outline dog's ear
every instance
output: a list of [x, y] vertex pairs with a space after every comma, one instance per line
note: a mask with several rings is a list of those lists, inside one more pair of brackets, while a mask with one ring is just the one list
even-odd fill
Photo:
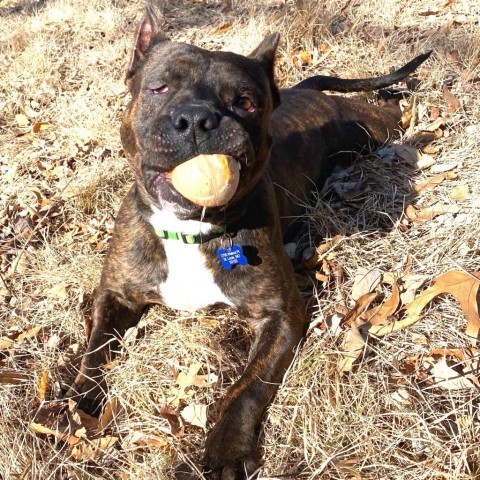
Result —
[[274, 33], [265, 37], [261, 43], [257, 47], [249, 56], [251, 58], [256, 60], [260, 63], [267, 75], [270, 81], [270, 83], [274, 108], [280, 104], [280, 97], [278, 89], [275, 82], [274, 75], [275, 58], [276, 52], [280, 38], [280, 33]]
[[134, 48], [127, 72], [126, 80], [128, 82], [135, 73], [145, 57], [146, 53], [151, 46], [160, 42], [168, 41], [168, 39], [161, 30], [159, 20], [152, 8], [147, 5], [145, 14], [138, 28], [135, 40]]

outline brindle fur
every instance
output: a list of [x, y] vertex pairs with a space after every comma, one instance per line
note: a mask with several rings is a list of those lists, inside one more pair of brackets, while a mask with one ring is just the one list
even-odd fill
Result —
[[[160, 31], [155, 16], [148, 10], [138, 32], [127, 80], [132, 96], [123, 120], [121, 131], [123, 145], [136, 176], [136, 182], [126, 197], [118, 214], [115, 229], [94, 301], [92, 330], [78, 376], [68, 395], [80, 397], [83, 408], [93, 409], [105, 387], [101, 367], [118, 345], [117, 339], [138, 322], [146, 305], [163, 303], [158, 286], [169, 277], [163, 242], [155, 233], [149, 219], [152, 214], [151, 205], [172, 209], [179, 219], [200, 219], [203, 210], [166, 187], [159, 196], [155, 186], [157, 175], [200, 153], [225, 153], [242, 161], [241, 179], [237, 193], [227, 207], [206, 209], [205, 220], [213, 224], [226, 224], [236, 244], [244, 246], [250, 265], [229, 270], [222, 269], [216, 253], [222, 242], [218, 237], [199, 246], [216, 283], [242, 316], [250, 322], [255, 335], [248, 364], [240, 379], [232, 386], [223, 400], [220, 419], [207, 436], [204, 461], [206, 470], [213, 478], [238, 479], [252, 473], [258, 465], [257, 452], [258, 430], [266, 407], [271, 400], [305, 332], [307, 321], [304, 303], [295, 282], [292, 265], [283, 248], [283, 240], [289, 221], [302, 213], [299, 200], [308, 200], [312, 185], [320, 185], [334, 166], [345, 155], [339, 153], [384, 143], [396, 133], [400, 116], [399, 108], [366, 105], [362, 101], [323, 94], [321, 77], [280, 92], [274, 82], [273, 71], [278, 35], [268, 36], [249, 57], [223, 52], [209, 52], [193, 46], [168, 41]], [[250, 115], [235, 106], [236, 97], [247, 94], [254, 99], [258, 110]], [[192, 121], [192, 126], [185, 127], [176, 117], [195, 118], [198, 113], [209, 121], [208, 128]], [[167, 77], [171, 95], [152, 95], [152, 89], [158, 88]], [[426, 58], [420, 58], [399, 76], [404, 77]], [[400, 80], [398, 74], [388, 82]]]

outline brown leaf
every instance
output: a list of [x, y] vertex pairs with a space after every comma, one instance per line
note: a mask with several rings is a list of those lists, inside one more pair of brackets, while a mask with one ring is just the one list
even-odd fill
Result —
[[118, 442], [118, 437], [108, 436], [92, 440], [85, 440], [74, 445], [71, 452], [71, 456], [78, 461], [94, 460], [98, 460], [100, 458]]
[[430, 120], [434, 121], [438, 119], [440, 115], [440, 108], [437, 106], [431, 106], [430, 109]]
[[407, 316], [403, 320], [398, 320], [394, 323], [386, 326], [382, 326], [379, 330], [375, 332], [378, 335], [384, 335], [411, 325], [415, 323], [422, 318], [421, 314], [426, 305], [437, 296], [445, 294], [449, 294], [453, 296], [458, 300], [467, 320], [466, 334], [470, 339], [471, 345], [475, 347], [480, 329], [480, 322], [479, 311], [476, 297], [480, 283], [480, 272], [475, 272], [471, 274], [461, 271], [454, 270], [446, 273], [437, 278], [433, 285], [422, 293], [410, 304], [405, 309]]
[[192, 385], [201, 388], [211, 385], [217, 382], [218, 380], [218, 376], [214, 373], [213, 372], [207, 375], [195, 375], [195, 376], [192, 380]]
[[35, 415], [34, 422], [30, 423], [30, 428], [37, 433], [52, 435], [61, 440], [69, 439], [70, 444], [78, 443], [76, 439], [70, 439], [71, 436], [80, 437], [88, 437], [97, 433], [99, 420], [76, 408], [76, 402], [70, 399], [68, 402], [62, 401], [55, 401], [43, 403]]
[[112, 397], [106, 404], [98, 423], [98, 432], [101, 432], [110, 425], [123, 409], [117, 397]]
[[48, 122], [36, 122], [33, 127], [32, 129], [33, 133], [39, 133], [39, 132], [47, 130], [52, 127], [52, 124]]
[[327, 254], [333, 250], [335, 246], [339, 244], [346, 236], [340, 235], [336, 235], [333, 239], [319, 245], [316, 249], [315, 253], [309, 258], [304, 261], [305, 266], [309, 269], [313, 269], [318, 266], [325, 256]]
[[329, 276], [326, 275], [319, 272], [316, 272], [315, 275], [315, 277], [317, 280], [325, 283], [329, 281]]
[[313, 60], [313, 58], [310, 52], [304, 51], [298, 51], [293, 57], [293, 62], [295, 66], [298, 70], [301, 70], [311, 64]]
[[458, 109], [462, 107], [460, 102], [455, 96], [447, 87], [446, 85], [443, 85], [442, 90], [442, 94], [444, 98], [448, 101], [450, 106], [449, 107], [447, 111], [447, 113], [451, 114], [458, 110]]
[[68, 298], [67, 289], [66, 290], [66, 285], [61, 283], [59, 283], [51, 287], [45, 288], [42, 293], [49, 297], [61, 300], [64, 300]]
[[142, 432], [138, 431], [133, 431], [129, 436], [127, 440], [122, 442], [123, 444], [127, 443], [129, 445], [135, 445], [141, 447], [145, 446], [155, 448], [162, 449], [169, 444], [168, 439], [164, 437], [159, 437], [155, 435], [146, 434]]
[[0, 385], [18, 385], [26, 382], [30, 380], [30, 376], [27, 373], [14, 370], [0, 370]]
[[[422, 144], [422, 146], [440, 138], [443, 136], [443, 131], [440, 129], [436, 129], [438, 130], [432, 131], [423, 130], [416, 133], [413, 138], [416, 143], [418, 144]], [[422, 147], [422, 152], [428, 154], [429, 152], [424, 150], [426, 149]]]
[[426, 190], [434, 189], [436, 187], [445, 179], [456, 179], [459, 175], [455, 172], [445, 172], [447, 173], [440, 174], [429, 178], [417, 185], [413, 188], [414, 192], [418, 194]]
[[367, 293], [360, 297], [357, 301], [355, 305], [345, 316], [342, 321], [342, 325], [352, 325], [369, 306], [378, 295], [374, 292], [370, 293]]
[[211, 33], [216, 35], [225, 33], [231, 29], [233, 25], [233, 23], [231, 22], [227, 22], [214, 29]]
[[364, 333], [360, 331], [357, 322], [361, 325], [363, 323], [360, 318], [361, 314], [365, 311], [378, 294], [374, 293], [367, 293], [358, 299], [355, 305], [346, 315], [341, 321], [341, 325], [345, 325], [349, 327], [344, 334], [342, 344], [342, 354], [338, 361], [338, 369], [342, 372], [348, 372], [352, 370], [353, 364], [360, 355], [363, 350], [365, 344]]
[[455, 214], [460, 212], [461, 208], [456, 205], [442, 204], [438, 203], [429, 207], [418, 209], [412, 205], [408, 205], [405, 210], [405, 214], [410, 221], [414, 223], [422, 223], [433, 219], [438, 216], [443, 214], [450, 213]]
[[177, 436], [182, 436], [184, 428], [180, 419], [176, 413], [171, 407], [167, 406], [163, 406], [160, 410], [160, 416], [168, 421], [171, 431], [172, 435]]
[[[361, 316], [362, 321], [371, 325], [372, 326], [386, 325], [388, 322], [388, 317], [392, 316], [396, 311], [399, 305], [400, 301], [400, 293], [398, 287], [395, 282], [392, 287], [392, 294], [390, 298], [382, 304], [378, 306], [368, 310], [364, 312]], [[371, 328], [368, 329], [371, 331]]]
[[40, 423], [31, 422], [28, 427], [34, 432], [40, 434], [52, 435], [59, 439], [63, 439], [69, 436], [68, 432], [57, 430], [59, 429], [53, 429], [44, 425]]
[[29, 423], [29, 428], [36, 433], [52, 435], [58, 439], [65, 439], [82, 426], [74, 422], [70, 422], [70, 413], [66, 402], [48, 402], [43, 404], [37, 412], [34, 418], [34, 422]]
[[341, 372], [348, 372], [352, 370], [353, 364], [358, 358], [362, 352], [365, 344], [364, 335], [353, 321], [348, 331], [345, 334], [342, 349], [344, 352], [339, 360], [338, 367]]
[[30, 329], [21, 333], [13, 335], [13, 338], [5, 337], [0, 338], [0, 350], [12, 348], [15, 344], [19, 344], [28, 339], [31, 339], [37, 336], [42, 329], [42, 325], [36, 325]]
[[448, 357], [449, 356], [454, 357], [461, 362], [469, 361], [474, 358], [477, 354], [478, 350], [475, 348], [464, 349], [456, 348], [438, 348], [432, 350], [427, 356], [438, 356], [436, 355]]

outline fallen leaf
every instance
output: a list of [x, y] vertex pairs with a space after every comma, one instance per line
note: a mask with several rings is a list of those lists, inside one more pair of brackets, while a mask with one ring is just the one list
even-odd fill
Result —
[[309, 269], [313, 269], [318, 266], [325, 256], [327, 254], [333, 250], [335, 246], [337, 246], [342, 240], [346, 238], [345, 236], [341, 235], [337, 235], [330, 240], [320, 245], [316, 248], [314, 253], [306, 259], [304, 261], [305, 266]]
[[349, 372], [353, 369], [353, 364], [361, 354], [365, 344], [364, 336], [355, 323], [352, 323], [349, 329], [345, 334], [342, 347], [343, 353], [338, 363], [338, 367], [341, 372]]
[[227, 22], [214, 29], [211, 33], [216, 35], [225, 33], [231, 29], [233, 25], [233, 23], [231, 22]]
[[352, 288], [351, 296], [354, 300], [358, 300], [361, 296], [374, 290], [380, 282], [382, 278], [382, 273], [379, 269], [375, 268], [359, 268], [355, 274], [354, 280], [354, 284]]
[[128, 438], [122, 442], [123, 445], [127, 444], [128, 446], [133, 445], [143, 447], [145, 446], [155, 448], [162, 449], [168, 445], [169, 443], [168, 439], [164, 437], [159, 437], [155, 435], [146, 434], [139, 431], [135, 431], [130, 434]]
[[359, 316], [365, 324], [367, 323], [371, 326], [386, 325], [388, 322], [388, 318], [393, 315], [396, 311], [400, 302], [400, 295], [399, 288], [395, 282], [392, 287], [392, 294], [390, 298], [386, 301], [380, 305], [366, 311]]
[[34, 338], [42, 329], [42, 325], [37, 325], [26, 331], [19, 333], [15, 333], [12, 338], [6, 337], [2, 337], [0, 340], [0, 350], [12, 348], [15, 344], [19, 344], [28, 339]]
[[480, 322], [479, 311], [476, 297], [480, 283], [480, 272], [475, 272], [471, 274], [463, 271], [453, 270], [444, 274], [437, 278], [432, 286], [423, 292], [410, 304], [405, 308], [406, 316], [403, 320], [398, 320], [394, 323], [381, 328], [374, 333], [381, 336], [414, 324], [422, 318], [421, 314], [426, 305], [437, 296], [445, 294], [449, 294], [453, 296], [458, 300], [467, 320], [466, 334], [470, 339], [471, 345], [475, 347], [480, 329]]
[[174, 409], [168, 406], [163, 406], [160, 410], [160, 416], [168, 421], [172, 435], [177, 436], [183, 436], [183, 426], [181, 421]]
[[192, 383], [192, 385], [201, 388], [211, 385], [217, 382], [218, 380], [218, 376], [214, 373], [213, 372], [207, 375], [197, 375], [193, 378]]
[[447, 113], [451, 114], [455, 112], [460, 108], [461, 108], [461, 104], [460, 102], [455, 96], [447, 87], [446, 85], [443, 85], [442, 89], [442, 93], [443, 97], [447, 100], [449, 104], [449, 109], [448, 107]]
[[410, 165], [417, 166], [417, 163], [422, 159], [422, 155], [419, 149], [415, 147], [408, 145], [403, 145], [395, 144], [393, 145], [396, 155], [405, 161]]
[[[432, 131], [423, 130], [416, 133], [413, 138], [416, 143], [422, 144], [422, 146], [440, 138], [443, 136], [443, 131], [440, 129], [436, 129], [438, 130]], [[429, 153], [423, 146], [422, 148], [422, 153]]]
[[13, 370], [0, 370], [0, 385], [18, 385], [26, 382], [30, 380], [30, 376], [26, 373]]
[[16, 114], [15, 116], [15, 120], [16, 124], [20, 127], [25, 127], [29, 126], [29, 120], [27, 116], [23, 114]]
[[418, 194], [426, 190], [434, 189], [436, 187], [442, 182], [446, 179], [456, 179], [459, 175], [455, 172], [445, 172], [447, 173], [437, 175], [433, 177], [428, 178], [419, 184], [414, 186], [413, 191]]
[[413, 403], [413, 398], [410, 394], [407, 389], [402, 387], [397, 390], [389, 395], [389, 398], [391, 402], [395, 405], [400, 406], [409, 405]]
[[431, 220], [440, 215], [448, 213], [455, 214], [459, 213], [462, 209], [458, 205], [442, 204], [438, 203], [429, 207], [421, 208], [417, 208], [409, 204], [405, 209], [405, 215], [411, 222], [416, 223], [422, 223]]
[[370, 293], [367, 293], [358, 299], [354, 307], [346, 314], [342, 320], [342, 325], [351, 325], [356, 322], [356, 321], [366, 310], [377, 296], [378, 295], [374, 292]]
[[471, 389], [476, 388], [474, 383], [465, 376], [459, 373], [447, 365], [446, 357], [442, 357], [442, 359], [435, 363], [433, 367], [433, 373], [435, 380], [435, 385], [448, 390], [452, 390]]
[[82, 411], [76, 408], [76, 402], [69, 398], [68, 402], [60, 401], [44, 402], [38, 410], [33, 420], [29, 426], [34, 432], [56, 436], [55, 437], [60, 440], [68, 440], [70, 444], [75, 444], [79, 442], [74, 438], [69, 438], [73, 436], [77, 438], [84, 437], [88, 437], [97, 433], [98, 427], [98, 419], [89, 415]]
[[182, 410], [180, 414], [184, 420], [188, 423], [192, 425], [197, 426], [205, 430], [206, 429], [207, 415], [207, 406], [200, 404], [191, 404]]
[[426, 283], [428, 277], [424, 275], [414, 274], [410, 274], [402, 278], [403, 285], [404, 291], [400, 296], [402, 302], [405, 306], [410, 303], [415, 299], [416, 291]]
[[101, 432], [110, 425], [123, 409], [117, 397], [112, 397], [114, 398], [109, 399], [104, 408], [101, 416], [99, 420], [97, 431], [100, 433]]
[[315, 275], [315, 277], [317, 280], [325, 283], [328, 282], [330, 277], [327, 275], [323, 274], [319, 272], [316, 272]]
[[431, 169], [430, 168], [431, 173], [442, 173], [450, 171], [456, 168], [458, 164], [456, 163], [445, 163], [443, 164], [437, 164], [433, 165]]
[[450, 197], [455, 200], [462, 201], [467, 200], [470, 196], [470, 191], [468, 186], [466, 185], [458, 185], [458, 186], [454, 188], [450, 194]]
[[52, 126], [52, 124], [48, 122], [36, 122], [33, 127], [32, 129], [33, 133], [37, 133], [50, 129]]
[[63, 439], [67, 437], [70, 435], [66, 432], [55, 429], [55, 430], [42, 424], [34, 422], [29, 423], [29, 428], [34, 432], [40, 434], [52, 435], [59, 439]]
[[430, 167], [436, 163], [435, 159], [430, 155], [426, 153], [424, 153], [416, 164], [416, 168], [420, 170], [422, 170], [426, 169]]
[[101, 438], [92, 440], [85, 440], [74, 445], [71, 451], [71, 456], [78, 461], [97, 460], [100, 458], [118, 442], [118, 437], [106, 436]]
[[355, 305], [345, 316], [341, 321], [341, 325], [349, 327], [344, 334], [341, 348], [343, 352], [338, 362], [338, 369], [343, 372], [347, 372], [351, 371], [353, 364], [362, 352], [365, 344], [365, 339], [366, 335], [365, 331], [360, 331], [359, 326], [362, 326], [364, 322], [361, 320], [361, 316], [377, 296], [375, 292], [365, 294], [357, 300]]
[[298, 70], [301, 70], [311, 64], [313, 60], [313, 58], [310, 52], [304, 51], [298, 51], [293, 57], [293, 62], [295, 66]]
[[66, 286], [65, 284], [59, 283], [59, 284], [52, 286], [54, 287], [44, 288], [43, 293], [49, 297], [56, 298], [61, 300], [65, 300], [68, 296]]

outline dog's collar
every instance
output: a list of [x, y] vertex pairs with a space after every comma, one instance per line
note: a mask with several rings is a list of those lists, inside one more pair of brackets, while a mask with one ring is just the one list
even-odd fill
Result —
[[201, 244], [213, 239], [223, 236], [226, 232], [226, 228], [222, 227], [218, 227], [217, 229], [211, 232], [207, 233], [191, 234], [180, 232], [171, 231], [155, 228], [155, 232], [157, 236], [163, 239], [168, 240], [179, 240], [186, 244]]

